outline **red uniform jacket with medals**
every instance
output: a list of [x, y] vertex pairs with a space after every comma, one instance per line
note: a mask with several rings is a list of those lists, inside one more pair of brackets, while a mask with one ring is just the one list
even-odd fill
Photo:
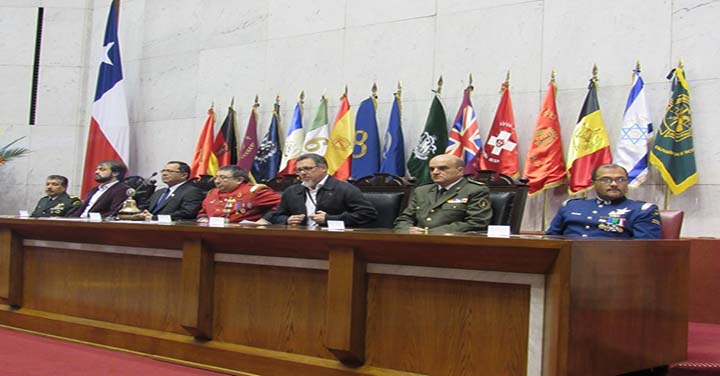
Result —
[[227, 218], [229, 223], [237, 223], [244, 220], [255, 221], [261, 218], [267, 212], [276, 208], [280, 201], [281, 196], [270, 188], [264, 185], [253, 185], [249, 183], [241, 183], [236, 189], [230, 192], [221, 192], [216, 188], [209, 191], [202, 204], [202, 208], [198, 214], [198, 218], [209, 217], [223, 217]]

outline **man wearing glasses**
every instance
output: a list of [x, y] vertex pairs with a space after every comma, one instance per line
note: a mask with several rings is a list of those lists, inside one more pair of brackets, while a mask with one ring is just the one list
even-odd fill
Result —
[[328, 220], [343, 221], [346, 227], [357, 227], [371, 222], [377, 217], [377, 211], [364, 197], [361, 191], [356, 187], [346, 182], [335, 179], [327, 174], [327, 162], [324, 157], [316, 154], [309, 153], [299, 156], [296, 163], [296, 171], [303, 183], [291, 186], [284, 191], [280, 205], [277, 211], [268, 213], [263, 220], [276, 224], [319, 226], [325, 226]]
[[191, 172], [190, 168], [185, 162], [177, 161], [171, 161], [166, 163], [161, 171], [161, 180], [167, 187], [154, 192], [150, 198], [148, 208], [143, 213], [147, 220], [156, 219], [158, 215], [169, 215], [173, 221], [184, 220], [194, 220], [200, 209], [204, 196], [203, 191], [199, 188], [188, 182]]
[[277, 207], [281, 196], [267, 186], [262, 184], [256, 185], [251, 184], [247, 171], [236, 165], [228, 165], [219, 168], [215, 176], [214, 181], [216, 188], [209, 191], [198, 214], [198, 222], [208, 222], [210, 217], [224, 217], [228, 223], [238, 223], [242, 221], [256, 221], [269, 211]]
[[565, 201], [547, 230], [546, 235], [563, 235], [577, 237], [597, 237], [651, 239], [661, 239], [661, 225], [658, 207], [654, 204], [629, 199], [625, 197], [628, 187], [628, 178], [627, 171], [621, 166], [614, 164], [606, 164], [597, 167], [592, 174], [593, 186], [598, 198], [586, 199], [573, 199]]

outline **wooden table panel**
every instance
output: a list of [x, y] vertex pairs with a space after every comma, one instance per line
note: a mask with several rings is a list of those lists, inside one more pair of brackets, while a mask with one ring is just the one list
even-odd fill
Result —
[[492, 283], [381, 275], [372, 274], [369, 279], [368, 300], [367, 364], [375, 366], [434, 375], [463, 375], [480, 374], [489, 376], [524, 375], [527, 366], [528, 326], [530, 294], [529, 286]]
[[180, 260], [176, 259], [90, 252], [80, 252], [71, 250], [26, 247], [25, 266], [24, 307], [67, 315], [91, 319], [104, 320], [114, 323], [178, 333], [182, 333], [177, 316], [179, 299], [180, 273]]
[[323, 337], [326, 323], [325, 312], [327, 271], [317, 270], [223, 263], [216, 263], [215, 295], [215, 337], [217, 341], [247, 345], [267, 349], [331, 359], [335, 359], [323, 345]]

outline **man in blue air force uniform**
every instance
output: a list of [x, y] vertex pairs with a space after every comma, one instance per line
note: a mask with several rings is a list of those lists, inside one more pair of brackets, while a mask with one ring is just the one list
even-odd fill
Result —
[[628, 187], [627, 178], [627, 172], [623, 167], [613, 164], [605, 164], [597, 167], [592, 174], [593, 183], [597, 198], [585, 199], [573, 199], [565, 201], [545, 233], [549, 235], [562, 235], [580, 237], [631, 238], [638, 239], [661, 239], [661, 225], [658, 207], [654, 204], [629, 199], [625, 197]]

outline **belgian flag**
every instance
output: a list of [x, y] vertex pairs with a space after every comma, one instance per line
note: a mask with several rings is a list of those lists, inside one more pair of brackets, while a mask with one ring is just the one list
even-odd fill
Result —
[[593, 68], [593, 77], [590, 81], [587, 94], [576, 125], [571, 136], [568, 154], [567, 169], [569, 177], [569, 183], [568, 188], [570, 193], [578, 193], [586, 190], [592, 186], [592, 171], [598, 166], [612, 162], [609, 139], [603, 121], [597, 96], [597, 67]]

